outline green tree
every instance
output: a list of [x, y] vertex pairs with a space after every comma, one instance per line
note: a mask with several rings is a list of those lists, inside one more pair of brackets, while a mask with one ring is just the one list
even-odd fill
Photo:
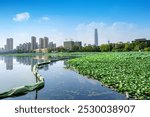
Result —
[[144, 51], [150, 51], [150, 47], [146, 47], [145, 49], [144, 47]]
[[134, 47], [133, 43], [125, 43], [124, 51], [131, 51], [135, 48]]
[[114, 48], [113, 46], [113, 51], [123, 51], [125, 46], [125, 44], [121, 42], [117, 43], [116, 42]]
[[134, 47], [134, 51], [139, 51], [140, 49], [139, 45], [137, 45]]
[[101, 52], [106, 52], [111, 51], [111, 45], [109, 44], [102, 44], [100, 47]]

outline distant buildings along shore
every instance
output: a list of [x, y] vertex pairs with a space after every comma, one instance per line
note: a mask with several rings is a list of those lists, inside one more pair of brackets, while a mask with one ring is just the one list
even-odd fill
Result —
[[[38, 40], [37, 39], [35, 36], [31, 36], [31, 42], [27, 42], [22, 44], [17, 45], [15, 49], [14, 50], [13, 42], [14, 44], [14, 39], [12, 38], [7, 38], [6, 41], [6, 46], [5, 44], [3, 48], [0, 48], [0, 53], [10, 53], [15, 52], [13, 53], [18, 52], [48, 52], [50, 50], [54, 51], [55, 49], [56, 51], [56, 43], [53, 43], [53, 41], [49, 42], [49, 38], [47, 37], [43, 37]], [[63, 42], [63, 46], [59, 46], [62, 47], [67, 50], [76, 50], [81, 49], [82, 45], [82, 41], [76, 41], [68, 40], [70, 41], [65, 41]], [[95, 43], [91, 44], [84, 44], [83, 43], [84, 47], [89, 46], [99, 46], [98, 28], [97, 30], [97, 28], [94, 29], [93, 38], [94, 36], [93, 41]], [[150, 40], [148, 40], [145, 38], [138, 38], [140, 39], [135, 39], [132, 43], [136, 42], [141, 43], [143, 42], [148, 44], [149, 46], [150, 44]], [[110, 41], [108, 41], [108, 44], [110, 44]]]

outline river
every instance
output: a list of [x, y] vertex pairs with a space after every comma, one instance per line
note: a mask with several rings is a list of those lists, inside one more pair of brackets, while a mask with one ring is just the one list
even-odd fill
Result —
[[[67, 60], [62, 60], [60, 61], [55, 62], [45, 65], [43, 65], [43, 67], [39, 69], [39, 73], [43, 76], [45, 80], [45, 84], [43, 88], [41, 89], [30, 92], [24, 95], [20, 96], [5, 98], [3, 99], [10, 100], [122, 100], [126, 99], [125, 95], [119, 94], [119, 93], [108, 88], [102, 85], [99, 81], [91, 79], [85, 76], [83, 76], [74, 71], [65, 68], [65, 62]], [[12, 88], [13, 88], [25, 85], [37, 83], [35, 77], [32, 72], [33, 67], [36, 63], [40, 63], [46, 61], [50, 59], [49, 57], [20, 57], [4, 56], [0, 56], [0, 75], [1, 73], [0, 82], [0, 93], [4, 92]]]

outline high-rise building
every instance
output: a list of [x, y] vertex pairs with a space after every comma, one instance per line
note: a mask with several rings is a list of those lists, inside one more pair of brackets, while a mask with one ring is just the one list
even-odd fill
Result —
[[48, 48], [49, 41], [48, 37], [44, 37], [44, 46], [43, 44], [44, 47], [42, 48]]
[[74, 41], [74, 46], [82, 47], [80, 46], [82, 46], [82, 42], [78, 41], [76, 41], [75, 43]]
[[31, 49], [31, 43], [30, 42], [28, 43], [24, 43], [23, 46], [23, 50], [26, 51], [30, 51]]
[[56, 48], [56, 44], [52, 42], [49, 42], [49, 48], [51, 49], [55, 49]]
[[30, 43], [26, 43], [26, 50], [29, 51], [31, 50], [31, 43], [29, 42]]
[[43, 38], [39, 38], [39, 49], [43, 49], [44, 47], [44, 39]]
[[97, 46], [98, 46], [98, 30], [96, 28], [94, 31], [94, 45]]
[[12, 51], [13, 49], [13, 38], [7, 38], [6, 43], [6, 50], [8, 51]]
[[33, 36], [31, 38], [31, 50], [37, 49], [36, 46], [36, 38], [37, 37]]
[[71, 50], [72, 50], [74, 45], [74, 41], [65, 41], [64, 44], [64, 48]]
[[53, 49], [57, 48], [56, 47], [56, 43], [53, 43]]

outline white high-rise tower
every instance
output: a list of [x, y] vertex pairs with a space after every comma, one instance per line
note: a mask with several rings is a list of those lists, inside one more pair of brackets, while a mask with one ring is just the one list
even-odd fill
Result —
[[94, 39], [94, 45], [97, 46], [98, 46], [98, 30], [96, 28], [94, 31], [94, 37], [95, 41]]

